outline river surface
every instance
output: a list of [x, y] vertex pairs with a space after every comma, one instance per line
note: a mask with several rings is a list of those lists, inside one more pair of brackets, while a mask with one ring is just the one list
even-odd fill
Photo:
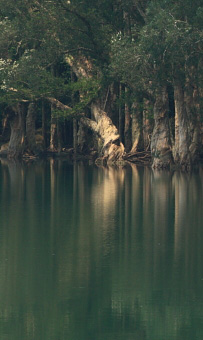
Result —
[[82, 164], [72, 165], [65, 161], [52, 160], [35, 162], [22, 165], [2, 160], [0, 164], [0, 340], [203, 340], [203, 168], [191, 174], [176, 172], [155, 172], [148, 168], [132, 166], [118, 169], [112, 168], [108, 169]]

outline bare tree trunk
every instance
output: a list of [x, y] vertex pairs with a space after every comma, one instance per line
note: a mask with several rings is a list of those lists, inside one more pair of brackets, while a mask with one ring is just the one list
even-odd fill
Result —
[[198, 91], [197, 87], [193, 85], [190, 81], [187, 81], [186, 87], [184, 95], [186, 109], [188, 122], [189, 145], [189, 150], [191, 162], [193, 164], [197, 162], [198, 160], [199, 155], [201, 146], [200, 135], [200, 128], [201, 124], [200, 115], [198, 104], [200, 97], [199, 99]]
[[144, 148], [146, 151], [149, 147], [151, 142], [151, 137], [153, 129], [153, 125], [152, 120], [150, 117], [151, 115], [150, 113], [152, 104], [149, 100], [145, 99], [144, 98], [144, 103], [143, 116], [143, 138]]
[[167, 91], [164, 86], [156, 95], [156, 99], [154, 107], [154, 123], [155, 123], [152, 136], [151, 143], [151, 151], [153, 159], [153, 163], [152, 168], [165, 168], [169, 167], [172, 162], [172, 155], [170, 135], [169, 122], [168, 114], [169, 110], [168, 99], [168, 95]]
[[78, 124], [77, 142], [77, 146], [78, 150], [80, 153], [84, 153], [88, 151], [89, 151], [90, 148], [92, 144], [89, 137], [89, 132], [85, 126], [79, 121]]
[[124, 89], [124, 87], [121, 83], [119, 86], [119, 97], [120, 101], [119, 108], [119, 133], [121, 141], [123, 142], [124, 128], [124, 108], [122, 104], [122, 96]]
[[62, 131], [61, 122], [59, 122], [58, 118], [57, 121], [57, 150], [59, 154], [62, 150]]
[[36, 148], [35, 129], [35, 114], [36, 107], [34, 102], [31, 102], [28, 107], [28, 109], [26, 119], [26, 147], [31, 153], [35, 153], [37, 148]]
[[[91, 108], [92, 119], [89, 119], [84, 116], [80, 121], [89, 128], [91, 129], [94, 134], [101, 138], [103, 145], [101, 152], [101, 157], [110, 163], [113, 163], [121, 160], [124, 153], [124, 147], [120, 140], [120, 137], [117, 128], [104, 110], [105, 103], [102, 97], [101, 102], [96, 100], [92, 103]], [[68, 62], [79, 79], [85, 78], [87, 79], [92, 77], [92, 65], [90, 60], [84, 57], [81, 57], [76, 60], [68, 58]]]
[[53, 105], [51, 105], [51, 119], [50, 136], [50, 150], [52, 151], [56, 151], [57, 149], [57, 119], [53, 114]]
[[11, 134], [8, 149], [8, 158], [17, 158], [21, 157], [24, 151], [25, 145], [25, 126], [24, 109], [22, 105], [21, 104], [17, 104], [17, 105], [12, 107], [12, 115], [10, 119]]
[[[131, 123], [130, 108], [128, 104], [126, 102], [125, 107], [125, 127], [124, 132], [125, 148], [128, 153], [129, 152], [131, 148]], [[125, 91], [127, 94], [128, 89], [126, 87]]]
[[182, 85], [178, 82], [175, 83], [174, 90], [175, 112], [175, 143], [173, 153], [174, 159], [176, 164], [178, 164], [182, 166], [190, 166], [191, 164], [191, 159], [189, 149], [189, 141], [188, 124], [188, 120], [187, 113], [185, 105], [184, 91]]
[[89, 119], [85, 117], [81, 119], [81, 122], [92, 130], [94, 134], [101, 138], [103, 145], [100, 155], [101, 157], [106, 159], [107, 163], [113, 163], [121, 160], [124, 153], [124, 146], [120, 141], [120, 137], [117, 129], [105, 112], [101, 109], [99, 104], [92, 104], [91, 108], [93, 116], [95, 120]]
[[3, 142], [7, 142], [9, 139], [10, 135], [10, 131], [9, 116], [7, 113], [6, 115], [2, 120], [2, 132], [1, 139]]
[[142, 112], [137, 103], [134, 103], [132, 106], [132, 144], [131, 153], [136, 152], [144, 149], [143, 132], [143, 128], [142, 123], [143, 121], [142, 116]]
[[77, 134], [77, 124], [78, 126], [77, 121], [76, 119], [73, 119], [73, 143], [74, 153], [77, 154], [78, 143]]
[[43, 99], [42, 104], [42, 130], [43, 146], [45, 150], [47, 147], [47, 119], [46, 114], [45, 103]]

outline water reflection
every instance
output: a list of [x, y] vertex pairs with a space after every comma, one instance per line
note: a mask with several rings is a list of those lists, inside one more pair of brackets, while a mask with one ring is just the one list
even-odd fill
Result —
[[2, 160], [0, 167], [0, 338], [8, 340], [52, 339], [89, 340], [136, 340], [199, 340], [203, 338], [203, 288], [202, 241], [203, 172], [201, 168], [197, 173], [186, 174], [177, 172], [157, 172], [147, 168], [140, 168], [134, 165], [122, 168], [99, 168], [82, 164], [71, 165], [64, 161], [53, 160], [22, 164]]

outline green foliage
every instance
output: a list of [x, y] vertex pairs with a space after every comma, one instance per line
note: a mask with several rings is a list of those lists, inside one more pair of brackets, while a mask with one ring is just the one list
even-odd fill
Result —
[[89, 106], [94, 99], [98, 97], [98, 95], [101, 85], [99, 80], [98, 79], [90, 78], [84, 78], [75, 82], [71, 82], [67, 85], [67, 89], [72, 95], [73, 98], [78, 92], [79, 90], [80, 96], [80, 100], [73, 102], [72, 103], [73, 106], [68, 110], [54, 110], [52, 113], [55, 117], [61, 120], [65, 120], [63, 119], [70, 120], [74, 118], [80, 119], [79, 118], [83, 116], [84, 116], [84, 112], [87, 106]]
[[183, 3], [181, 0], [170, 2], [163, 0], [154, 0], [150, 1], [146, 9], [146, 20], [141, 29], [135, 21], [131, 28], [131, 39], [129, 39], [129, 35], [115, 34], [112, 40], [112, 61], [111, 68], [113, 75], [135, 89], [139, 88], [144, 91], [148, 88], [150, 92], [158, 86], [168, 83], [173, 83], [174, 79], [178, 78], [183, 82], [186, 77], [193, 77], [196, 82], [200, 81], [199, 76], [201, 73], [199, 67], [202, 65], [198, 62], [202, 59], [202, 44], [203, 40], [202, 27], [203, 9], [201, 1], [196, 0], [193, 2], [187, 1]]
[[[169, 1], [163, 0], [140, 1], [126, 0], [73, 0], [69, 2], [63, 0], [37, 1], [33, 0], [27, 1], [19, 0], [16, 4], [11, 0], [0, 0], [0, 102], [10, 104], [24, 100], [28, 101], [52, 96], [72, 106], [72, 114], [81, 113], [98, 95], [101, 88], [116, 80], [125, 84], [132, 88], [135, 96], [142, 96], [153, 94], [154, 89], [166, 83], [172, 83], [177, 77], [183, 81], [187, 77], [193, 77], [196, 83], [201, 81], [200, 76], [202, 68], [200, 61], [202, 56], [202, 41], [203, 9], [201, 0], [184, 0]], [[94, 78], [71, 80], [71, 72], [65, 61], [67, 54], [76, 60], [82, 56], [89, 59], [95, 74]], [[80, 92], [80, 99], [75, 101], [75, 95]], [[120, 98], [126, 102], [129, 98]]]

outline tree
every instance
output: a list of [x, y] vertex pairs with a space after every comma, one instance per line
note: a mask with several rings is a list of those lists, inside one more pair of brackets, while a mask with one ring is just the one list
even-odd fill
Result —
[[[154, 117], [155, 122], [151, 148], [155, 151], [152, 155], [154, 159], [154, 166], [159, 167], [163, 167], [172, 162], [185, 166], [195, 162], [200, 151], [201, 139], [199, 126], [200, 118], [200, 109], [199, 111], [200, 100], [198, 97], [202, 87], [202, 80], [200, 79], [201, 69], [201, 63], [202, 25], [199, 20], [202, 15], [201, 1], [196, 1], [192, 4], [188, 1], [183, 9], [181, 1], [170, 3], [161, 0], [148, 2], [145, 18], [145, 22], [142, 28], [139, 30], [135, 24], [131, 29], [133, 38], [130, 42], [128, 38], [118, 35], [113, 42], [113, 57], [112, 61], [113, 71], [117, 74], [136, 91], [141, 89], [143, 97], [153, 97]], [[162, 92], [170, 88], [174, 88], [174, 97], [175, 111], [170, 113], [170, 108], [166, 109], [158, 114], [156, 103], [160, 101], [160, 97]], [[166, 155], [164, 151], [166, 147], [165, 143], [161, 142], [163, 135], [157, 131], [166, 131], [168, 141], [167, 151], [168, 159], [166, 162]], [[156, 152], [156, 145], [162, 145], [163, 151]], [[176, 117], [173, 124], [172, 120], [174, 112]]]
[[[113, 161], [122, 160], [124, 153], [123, 140], [127, 151], [133, 154], [147, 149], [150, 144], [154, 167], [166, 167], [174, 163], [187, 166], [196, 162], [201, 149], [200, 108], [200, 98], [202, 90], [202, 80], [200, 76], [202, 69], [201, 57], [202, 45], [202, 22], [203, 12], [200, 0], [195, 0], [192, 5], [189, 0], [185, 1], [183, 8], [181, 0], [169, 3], [163, 0], [140, 1], [106, 0], [96, 0], [48, 1], [43, 0], [19, 1], [17, 7], [10, 1], [0, 0], [2, 9], [0, 13], [2, 29], [0, 35], [1, 58], [0, 63], [0, 78], [1, 88], [0, 101], [4, 107], [8, 106], [7, 115], [13, 119], [11, 112], [16, 112], [16, 118], [20, 113], [19, 108], [24, 107], [23, 119], [18, 119], [19, 124], [30, 119], [30, 109], [34, 103], [39, 107], [42, 101], [51, 105], [51, 149], [61, 151], [62, 145], [62, 119], [74, 119], [74, 147], [80, 142], [80, 150], [93, 137], [97, 149], [105, 160]], [[20, 126], [26, 137], [26, 129]], [[13, 124], [11, 129], [16, 129], [18, 125]], [[34, 124], [29, 125], [34, 129]]]

